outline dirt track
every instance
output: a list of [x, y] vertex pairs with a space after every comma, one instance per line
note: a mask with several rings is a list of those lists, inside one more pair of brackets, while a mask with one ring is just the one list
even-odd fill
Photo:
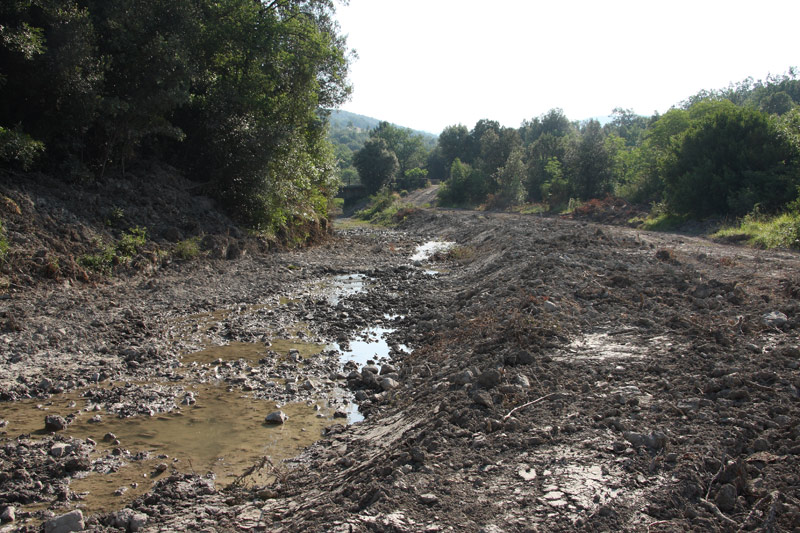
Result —
[[[800, 395], [800, 349], [797, 342], [800, 259], [795, 253], [754, 251], [681, 236], [647, 233], [577, 221], [504, 214], [420, 211], [395, 230], [356, 228], [340, 232], [329, 244], [306, 250], [224, 261], [174, 265], [149, 278], [141, 277], [95, 288], [50, 286], [0, 302], [5, 315], [1, 391], [6, 399], [48, 394], [105, 381], [168, 378], [188, 348], [199, 345], [201, 339], [175, 335], [175, 321], [200, 312], [230, 311], [209, 327], [214, 344], [291, 335], [296, 323], [304, 322], [312, 340], [342, 343], [378, 320], [395, 329], [389, 344], [410, 346], [410, 355], [393, 349], [394, 383], [384, 387], [368, 369], [336, 375], [329, 356], [310, 366], [282, 362], [287, 377], [302, 380], [306, 371], [357, 392], [366, 421], [352, 426], [332, 425], [323, 439], [274, 473], [276, 481], [227, 492], [205, 477], [177, 471], [158, 482], [153, 492], [130, 502], [125, 515], [115, 511], [87, 519], [88, 528], [132, 527], [131, 516], [137, 515], [145, 530], [392, 531], [570, 531], [792, 530], [800, 527]], [[34, 491], [37, 480], [54, 493], [43, 500], [59, 515], [81, 503], [58, 494], [77, 466], [59, 457], [60, 477], [32, 459], [33, 450], [48, 449], [61, 438], [50, 434], [4, 445], [2, 493]], [[309, 288], [334, 274], [365, 274], [366, 290], [345, 297], [334, 306]], [[441, 273], [431, 277], [428, 264], [408, 264], [415, 246], [432, 238], [458, 244], [434, 263]], [[183, 390], [163, 388], [148, 396], [151, 409], [179, 404]], [[279, 401], [303, 400], [307, 391], [286, 389]], [[243, 386], [234, 369], [218, 378], [235, 388]], [[253, 371], [252, 393], [261, 394], [267, 378]], [[107, 404], [137, 407], [143, 399], [122, 397]], [[90, 456], [75, 445], [73, 460]]]

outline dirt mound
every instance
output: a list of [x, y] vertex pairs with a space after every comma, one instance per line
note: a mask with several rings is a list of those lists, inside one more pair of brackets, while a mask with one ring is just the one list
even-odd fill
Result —
[[589, 220], [604, 224], [633, 227], [637, 227], [643, 219], [647, 217], [649, 210], [644, 206], [640, 206], [632, 204], [621, 198], [609, 196], [603, 199], [592, 199], [583, 203], [574, 209], [566, 218]]
[[[8, 257], [0, 265], [0, 275], [5, 277], [5, 286], [22, 287], [49, 280], [101, 280], [111, 273], [154, 271], [161, 267], [165, 260], [172, 260], [176, 243], [196, 239], [198, 249], [216, 257], [235, 256], [260, 245], [220, 211], [211, 199], [198, 193], [196, 186], [168, 168], [134, 169], [124, 177], [110, 178], [90, 184], [67, 184], [53, 177], [40, 174], [5, 174], [0, 185], [0, 213], [9, 245]], [[132, 249], [121, 252], [119, 242], [134, 242], [139, 235], [145, 238]], [[137, 171], [158, 179], [137, 180]]]

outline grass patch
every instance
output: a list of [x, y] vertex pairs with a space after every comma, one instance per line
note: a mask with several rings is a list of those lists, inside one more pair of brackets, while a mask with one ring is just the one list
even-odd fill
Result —
[[745, 216], [738, 225], [724, 228], [712, 234], [712, 238], [732, 242], [745, 242], [750, 245], [761, 248], [789, 248], [800, 249], [800, 213], [786, 213], [775, 216], [762, 215], [756, 212]]
[[176, 243], [173, 252], [176, 257], [183, 260], [191, 260], [200, 255], [200, 237], [196, 236]]
[[686, 216], [667, 213], [659, 213], [659, 214], [648, 216], [641, 224], [640, 229], [652, 231], [659, 231], [666, 232], [675, 230], [684, 224], [690, 219]]
[[3, 225], [2, 220], [0, 220], [0, 260], [4, 260], [8, 254], [9, 246], [8, 240]]
[[447, 250], [436, 255], [446, 260], [454, 261], [462, 264], [471, 262], [475, 259], [476, 251], [474, 247], [468, 246], [457, 245], [449, 248]]

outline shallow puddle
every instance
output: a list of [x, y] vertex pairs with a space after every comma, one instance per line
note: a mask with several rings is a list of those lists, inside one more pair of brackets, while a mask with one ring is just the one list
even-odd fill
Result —
[[362, 274], [347, 274], [345, 275], [338, 275], [323, 281], [317, 287], [322, 295], [332, 306], [336, 306], [341, 300], [349, 296], [364, 292], [368, 279], [366, 275]]
[[270, 350], [284, 356], [288, 356], [291, 351], [297, 351], [301, 357], [305, 358], [321, 352], [326, 346], [320, 344], [316, 344], [294, 339], [271, 339], [269, 347], [262, 343], [252, 343], [236, 342], [225, 345], [210, 346], [203, 350], [197, 352], [186, 354], [183, 358], [184, 363], [211, 364], [220, 360], [225, 361], [235, 361], [242, 359], [252, 363], [264, 358]]
[[436, 253], [445, 251], [455, 246], [455, 242], [445, 241], [429, 241], [416, 247], [414, 254], [410, 258], [411, 262], [422, 261], [426, 261]]
[[[85, 440], [89, 437], [98, 444], [92, 456], [93, 461], [106, 457], [116, 448], [116, 460], [95, 462], [95, 467], [106, 471], [121, 460], [124, 465], [115, 473], [88, 472], [71, 481], [69, 489], [77, 494], [86, 493], [80, 505], [87, 512], [97, 512], [115, 508], [148, 491], [156, 479], [169, 475], [172, 470], [202, 474], [213, 472], [221, 485], [228, 484], [249, 467], [267, 455], [277, 466], [282, 459], [291, 457], [320, 438], [323, 429], [334, 422], [333, 408], [293, 403], [279, 408], [290, 418], [281, 426], [264, 423], [265, 416], [278, 408], [274, 403], [246, 397], [212, 385], [200, 385], [186, 389], [194, 394], [196, 404], [182, 407], [179, 411], [147, 417], [117, 418], [102, 412], [102, 422], [93, 423], [88, 420], [97, 413], [84, 411], [87, 402], [76, 393], [54, 397], [49, 405], [31, 401], [19, 402], [8, 406], [3, 415], [8, 422], [5, 439], [28, 433], [38, 436], [44, 435], [44, 417], [48, 414], [59, 414], [63, 416], [81, 411], [76, 420], [60, 434]], [[272, 473], [267, 470], [256, 474], [251, 480], [264, 483]], [[106, 442], [103, 438], [108, 433], [115, 434], [119, 444]], [[168, 468], [161, 472], [156, 467], [163, 463]]]
[[[340, 359], [343, 364], [352, 361], [356, 363], [360, 366], [367, 364], [368, 360], [378, 361], [379, 359], [388, 358], [391, 351], [391, 348], [386, 339], [387, 335], [394, 332], [394, 329], [375, 326], [364, 330], [353, 340], [349, 341], [349, 348], [343, 350], [338, 343], [331, 344], [331, 349], [341, 352]], [[410, 350], [404, 344], [397, 347], [400, 351], [407, 352]]]

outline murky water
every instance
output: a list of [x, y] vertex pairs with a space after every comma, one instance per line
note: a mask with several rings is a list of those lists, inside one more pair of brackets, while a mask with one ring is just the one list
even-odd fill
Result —
[[455, 246], [455, 242], [445, 241], [430, 241], [416, 247], [414, 254], [410, 258], [411, 262], [420, 261], [426, 261], [436, 253], [445, 251]]
[[[69, 483], [72, 492], [85, 495], [80, 507], [90, 513], [114, 508], [150, 490], [154, 481], [174, 470], [182, 472], [214, 473], [219, 484], [227, 484], [265, 455], [276, 464], [281, 460], [295, 455], [302, 449], [319, 439], [324, 428], [333, 423], [333, 409], [324, 405], [290, 404], [279, 408], [290, 417], [285, 424], [277, 426], [264, 423], [265, 416], [278, 408], [274, 403], [255, 399], [227, 391], [224, 387], [207, 384], [187, 388], [194, 394], [197, 403], [169, 413], [148, 417], [117, 418], [104, 413], [100, 423], [89, 422], [94, 413], [85, 411], [85, 401], [77, 392], [58, 396], [46, 402], [27, 401], [10, 404], [2, 414], [9, 424], [5, 429], [8, 439], [28, 432], [34, 436], [44, 435], [44, 416], [50, 414], [81, 413], [62, 435], [85, 440], [91, 437], [97, 444], [91, 459], [101, 471], [121, 460], [124, 466], [114, 473], [88, 472]], [[253, 482], [265, 482], [271, 472], [263, 471], [253, 478]], [[113, 433], [120, 443], [114, 444], [102, 440], [107, 433]], [[106, 463], [100, 459], [113, 453], [115, 447], [117, 459]], [[156, 465], [167, 464], [167, 471], [159, 472]]]
[[[215, 382], [185, 386], [197, 403], [177, 406], [173, 412], [122, 418], [90, 406], [80, 391], [56, 396], [47, 401], [23, 401], [4, 406], [3, 418], [8, 422], [0, 441], [29, 433], [35, 438], [46, 435], [43, 418], [48, 414], [75, 415], [75, 420], [62, 434], [66, 437], [95, 441], [92, 471], [79, 473], [70, 481], [70, 490], [81, 498], [77, 506], [90, 513], [115, 509], [149, 491], [155, 481], [174, 472], [213, 473], [219, 485], [227, 484], [266, 456], [276, 465], [319, 439], [324, 428], [335, 422], [333, 409], [322, 396], [316, 404], [293, 404], [278, 406], [272, 402], [252, 398], [237, 390], [231, 391], [226, 384]], [[212, 344], [212, 332], [236, 313], [257, 312], [268, 305], [243, 309], [227, 309], [193, 315], [176, 321], [175, 330], [178, 338], [203, 349], [182, 355], [183, 369], [243, 359], [254, 365], [273, 352], [288, 357], [296, 351], [302, 360], [321, 352], [327, 347], [298, 339], [271, 338], [269, 342]], [[381, 325], [363, 330], [343, 351], [335, 344], [326, 348], [342, 351], [341, 362], [354, 361], [361, 365], [389, 357], [391, 349], [385, 337], [394, 331]], [[333, 277], [323, 281], [314, 289], [335, 306], [344, 298], [365, 290], [369, 279], [360, 273]], [[278, 426], [264, 423], [266, 415], [279, 408], [289, 416], [288, 422]], [[349, 424], [364, 420], [354, 402], [345, 408]], [[252, 482], [265, 483], [272, 474], [269, 467], [250, 477]], [[340, 404], [347, 393], [337, 387], [329, 401]], [[150, 386], [161, 387], [168, 384], [141, 383], [141, 387]], [[109, 433], [116, 437], [116, 443], [103, 438]], [[297, 332], [305, 327], [299, 323], [293, 326]], [[180, 402], [184, 394], [179, 394], [174, 401]], [[89, 421], [99, 413], [99, 420]]]
[[201, 364], [209, 364], [219, 361], [232, 361], [244, 359], [252, 363], [257, 362], [265, 356], [271, 350], [287, 357], [290, 352], [296, 350], [304, 358], [321, 352], [325, 347], [325, 345], [306, 342], [296, 339], [272, 339], [269, 346], [262, 343], [252, 343], [236, 342], [225, 345], [209, 346], [203, 350], [185, 355], [182, 359], [186, 365], [194, 362]]

